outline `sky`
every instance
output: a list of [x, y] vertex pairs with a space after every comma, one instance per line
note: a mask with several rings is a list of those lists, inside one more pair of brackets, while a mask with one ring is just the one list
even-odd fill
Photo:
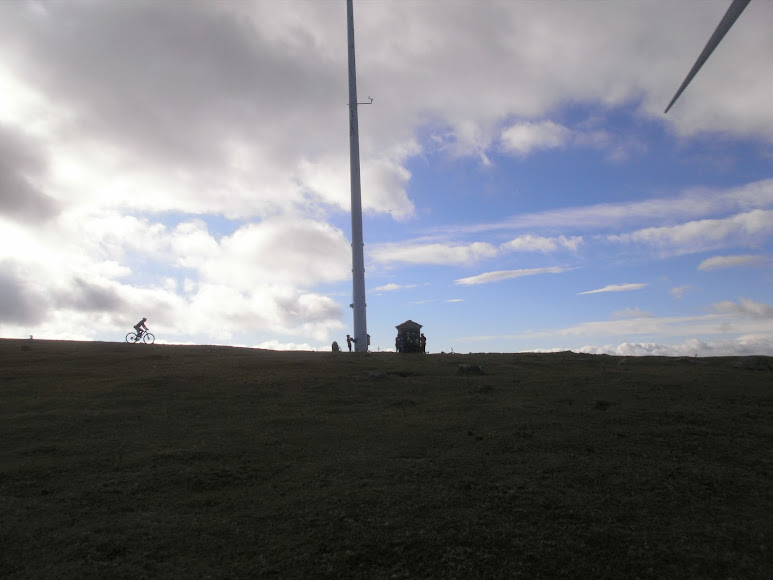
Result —
[[[394, 350], [395, 327], [409, 319], [423, 325], [429, 353], [556, 351], [667, 356], [773, 355], [773, 59], [773, 2], [753, 1], [669, 113], [662, 113], [730, 4], [728, 0], [594, 1], [354, 0], [359, 102], [359, 121], [368, 327], [373, 351]], [[0, 11], [0, 337], [119, 342], [142, 316], [161, 343], [230, 345], [285, 350], [327, 350], [353, 332], [346, 12], [346, 0], [28, 0], [6, 0]]]

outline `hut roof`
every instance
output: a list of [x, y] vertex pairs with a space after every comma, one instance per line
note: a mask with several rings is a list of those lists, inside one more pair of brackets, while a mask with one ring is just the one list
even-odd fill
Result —
[[417, 330], [423, 327], [419, 324], [411, 320], [408, 320], [403, 323], [395, 327], [398, 331], [405, 330]]

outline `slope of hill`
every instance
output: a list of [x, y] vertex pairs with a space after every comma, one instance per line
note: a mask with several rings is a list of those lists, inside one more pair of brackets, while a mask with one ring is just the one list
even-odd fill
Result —
[[177, 578], [228, 577], [287, 578], [510, 578], [515, 577], [764, 578], [773, 570], [773, 375], [771, 358], [622, 358], [568, 353], [522, 354], [418, 355], [281, 352], [223, 347], [0, 340], [0, 497], [3, 507], [0, 535], [0, 577], [46, 577]]

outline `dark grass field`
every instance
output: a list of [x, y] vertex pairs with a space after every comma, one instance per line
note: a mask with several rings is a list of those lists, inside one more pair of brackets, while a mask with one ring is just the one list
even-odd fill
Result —
[[[572, 354], [512, 354], [422, 355], [277, 352], [223, 347], [0, 340], [0, 578], [29, 578], [771, 578], [773, 571], [773, 362], [772, 358], [628, 358]], [[485, 375], [459, 374], [459, 364], [484, 365]]]

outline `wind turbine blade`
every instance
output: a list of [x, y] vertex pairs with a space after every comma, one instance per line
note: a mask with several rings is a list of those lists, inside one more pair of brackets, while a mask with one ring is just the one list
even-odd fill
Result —
[[729, 8], [687, 76], [668, 106], [665, 110], [666, 114], [701, 68], [732, 26], [751, 0], [734, 0]]

